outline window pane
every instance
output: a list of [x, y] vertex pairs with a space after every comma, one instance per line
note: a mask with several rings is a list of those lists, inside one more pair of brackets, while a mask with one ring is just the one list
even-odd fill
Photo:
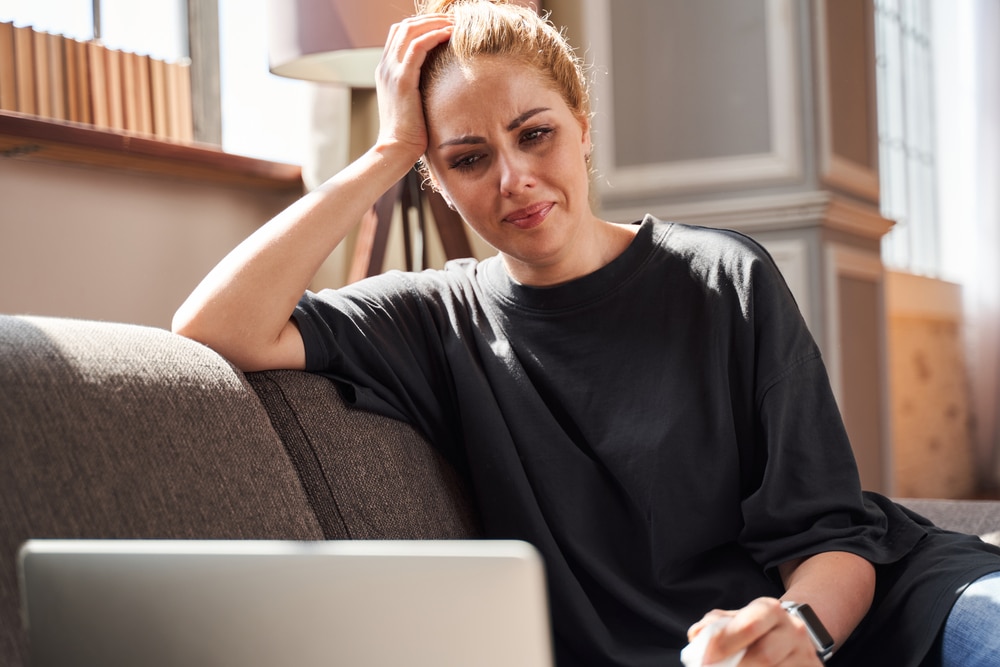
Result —
[[55, 33], [82, 40], [92, 39], [93, 33], [92, 6], [91, 0], [0, 0], [0, 21], [12, 21], [17, 25], [33, 27], [37, 31]]
[[186, 19], [186, 1], [180, 0], [101, 0], [101, 41], [109, 48], [138, 53], [169, 61], [175, 61], [188, 55]]
[[223, 147], [228, 152], [301, 165], [305, 158], [310, 130], [311, 83], [280, 77], [269, 73], [267, 47], [266, 0], [219, 0], [220, 42], [220, 65]]

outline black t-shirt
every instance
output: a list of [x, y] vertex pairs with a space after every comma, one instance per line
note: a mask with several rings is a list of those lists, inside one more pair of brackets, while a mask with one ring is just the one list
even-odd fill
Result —
[[[760, 245], [737, 233], [666, 223], [647, 217], [626, 252], [594, 273], [559, 286], [538, 289], [514, 283], [498, 259], [452, 262], [442, 271], [385, 274], [338, 290], [305, 295], [295, 313], [306, 347], [308, 369], [333, 377], [357, 406], [410, 421], [470, 476], [487, 536], [528, 540], [543, 552], [549, 582], [557, 656], [560, 665], [677, 665], [688, 627], [711, 608], [740, 608], [758, 596], [779, 596], [783, 591], [775, 568], [784, 561], [825, 551], [848, 551], [890, 568], [880, 580], [879, 605], [843, 650], [843, 664], [868, 664], [852, 650], [871, 632], [893, 649], [892, 665], [917, 664], [954, 599], [954, 581], [942, 575], [900, 598], [935, 602], [909, 618], [892, 604], [901, 586], [915, 588], [910, 553], [937, 552], [941, 532], [912, 519], [884, 498], [862, 493], [851, 449], [817, 348], [776, 266]], [[1000, 568], [1000, 560], [977, 545], [968, 547], [950, 574], [961, 578]], [[929, 623], [917, 634], [905, 623]]]

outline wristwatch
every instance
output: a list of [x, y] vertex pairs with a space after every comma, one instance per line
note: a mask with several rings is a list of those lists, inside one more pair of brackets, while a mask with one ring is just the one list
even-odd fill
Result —
[[827, 662], [833, 654], [835, 641], [823, 625], [816, 614], [808, 604], [802, 604], [786, 601], [781, 604], [788, 613], [802, 620], [816, 648], [818, 656], [823, 663]]

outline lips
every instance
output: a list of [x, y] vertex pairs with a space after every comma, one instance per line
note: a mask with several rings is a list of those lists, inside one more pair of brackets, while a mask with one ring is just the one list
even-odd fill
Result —
[[554, 205], [552, 202], [539, 203], [511, 212], [504, 217], [502, 221], [523, 229], [529, 229], [537, 226], [543, 222]]

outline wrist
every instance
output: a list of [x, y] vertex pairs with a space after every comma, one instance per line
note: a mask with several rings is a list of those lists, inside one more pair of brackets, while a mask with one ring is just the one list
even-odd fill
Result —
[[783, 601], [782, 606], [789, 614], [801, 621], [804, 625], [816, 650], [817, 655], [823, 663], [827, 662], [832, 655], [835, 647], [835, 641], [812, 609], [808, 604], [801, 604], [790, 601]]
[[417, 144], [401, 140], [397, 138], [384, 138], [380, 136], [370, 150], [379, 162], [388, 165], [392, 165], [401, 170], [400, 177], [422, 158], [426, 150], [426, 145]]

